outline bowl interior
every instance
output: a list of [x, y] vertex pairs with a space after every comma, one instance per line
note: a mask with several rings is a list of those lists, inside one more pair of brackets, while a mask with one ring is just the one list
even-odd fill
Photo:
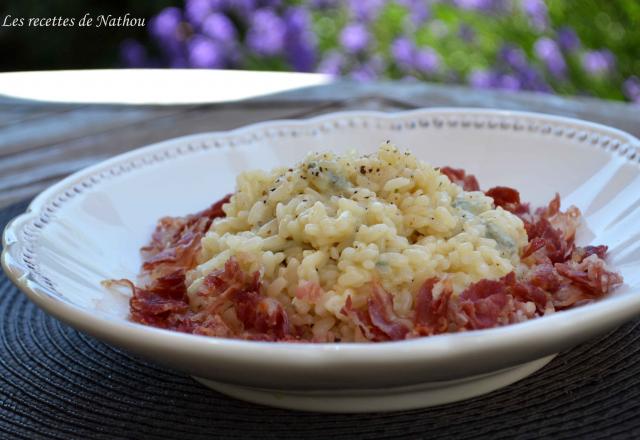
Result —
[[402, 149], [410, 149], [421, 159], [437, 166], [446, 165], [463, 168], [477, 176], [483, 190], [499, 184], [519, 189], [523, 198], [536, 206], [546, 204], [557, 191], [561, 194], [564, 207], [574, 203], [583, 212], [585, 221], [578, 233], [578, 244], [607, 244], [610, 249], [610, 263], [624, 274], [625, 284], [615, 295], [630, 295], [640, 290], [640, 168], [631, 150], [636, 147], [634, 138], [615, 130], [577, 121], [533, 115], [503, 112], [450, 110], [446, 111], [423, 111], [389, 115], [366, 113], [335, 114], [306, 121], [284, 121], [261, 124], [232, 132], [203, 134], [169, 141], [126, 154], [76, 174], [42, 194], [33, 205], [34, 214], [12, 228], [23, 240], [11, 250], [14, 260], [27, 262], [31, 274], [44, 290], [78, 307], [111, 319], [126, 320], [128, 313], [128, 293], [104, 289], [99, 282], [112, 278], [135, 278], [140, 264], [139, 248], [148, 240], [156, 222], [162, 215], [182, 215], [202, 209], [234, 189], [236, 175], [243, 170], [288, 166], [300, 160], [311, 150], [373, 152], [387, 139]]

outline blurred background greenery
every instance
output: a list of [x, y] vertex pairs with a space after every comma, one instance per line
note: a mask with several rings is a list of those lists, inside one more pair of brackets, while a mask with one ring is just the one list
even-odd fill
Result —
[[108, 1], [53, 0], [48, 2], [26, 0], [4, 0], [3, 15], [81, 17], [84, 13], [121, 15], [128, 11], [132, 16], [148, 18], [145, 28], [125, 27], [103, 29], [0, 27], [0, 69], [6, 70], [131, 67], [169, 67], [317, 71], [364, 81], [389, 78], [410, 81], [430, 81], [470, 85], [476, 87], [588, 96], [640, 102], [640, 1], [634, 0], [420, 0], [202, 0]]

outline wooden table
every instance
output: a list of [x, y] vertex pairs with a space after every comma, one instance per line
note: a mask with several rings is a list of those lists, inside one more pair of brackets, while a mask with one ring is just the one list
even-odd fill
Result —
[[[638, 361], [640, 334], [640, 321], [631, 322], [613, 333], [564, 353], [539, 373], [491, 395], [451, 405], [407, 412], [366, 415], [340, 415], [287, 412], [238, 402], [216, 393], [209, 393], [188, 377], [134, 358], [67, 327], [38, 310], [0, 274], [0, 438], [74, 438], [134, 437], [139, 438], [208, 438], [215, 437], [291, 438], [331, 436], [336, 439], [407, 437], [500, 438], [640, 438]], [[273, 118], [302, 118], [338, 110], [365, 109], [390, 111], [432, 106], [483, 107], [534, 111], [581, 118], [617, 127], [640, 136], [640, 109], [626, 104], [575, 98], [476, 90], [431, 84], [385, 83], [367, 84], [343, 82], [233, 103], [168, 106], [83, 105], [30, 102], [0, 97], [0, 207], [30, 197], [70, 173], [108, 157], [153, 142], [190, 133], [226, 129]], [[17, 205], [5, 214], [15, 215], [24, 205]]]
[[128, 105], [66, 104], [29, 101], [0, 97], [0, 207], [31, 197], [70, 173], [119, 153], [151, 143], [173, 137], [205, 131], [225, 130], [265, 120], [287, 118], [303, 118], [334, 111], [363, 109], [393, 111], [424, 107], [478, 107], [533, 111], [580, 118], [616, 127], [640, 137], [640, 107], [628, 104], [583, 98], [564, 98], [548, 95], [472, 90], [467, 88], [420, 83], [357, 83], [345, 81], [241, 101], [221, 104], [174, 105]]

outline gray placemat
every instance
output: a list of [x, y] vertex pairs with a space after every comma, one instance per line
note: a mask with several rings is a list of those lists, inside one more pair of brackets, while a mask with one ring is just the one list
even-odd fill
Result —
[[[185, 375], [145, 361], [74, 330], [34, 307], [2, 273], [0, 282], [0, 437], [11, 439], [106, 439], [121, 438], [144, 439], [274, 438], [279, 439], [323, 438], [340, 439], [414, 438], [491, 439], [514, 438], [586, 438], [591, 439], [640, 438], [640, 320], [625, 325], [614, 332], [562, 354], [539, 372], [515, 384], [482, 397], [434, 408], [391, 413], [340, 415], [294, 412], [245, 403], [206, 389]], [[26, 202], [0, 211], [0, 229], [11, 218], [26, 209]]]

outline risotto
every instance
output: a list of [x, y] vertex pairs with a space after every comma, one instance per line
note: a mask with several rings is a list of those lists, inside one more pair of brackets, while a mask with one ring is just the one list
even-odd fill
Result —
[[581, 214], [575, 206], [562, 213], [558, 195], [548, 206], [532, 212], [513, 188], [499, 187], [482, 192], [475, 178], [458, 169], [434, 167], [418, 160], [414, 155], [386, 143], [372, 155], [313, 153], [295, 167], [240, 173], [235, 192], [201, 213], [183, 217], [161, 219], [149, 245], [142, 249], [144, 262], [138, 286], [127, 280], [115, 281], [132, 287], [131, 314], [135, 322], [203, 335], [261, 340], [323, 342], [386, 341], [458, 331], [481, 329], [518, 322], [593, 300], [613, 290], [623, 279], [605, 265], [606, 246], [577, 247], [573, 241]]

